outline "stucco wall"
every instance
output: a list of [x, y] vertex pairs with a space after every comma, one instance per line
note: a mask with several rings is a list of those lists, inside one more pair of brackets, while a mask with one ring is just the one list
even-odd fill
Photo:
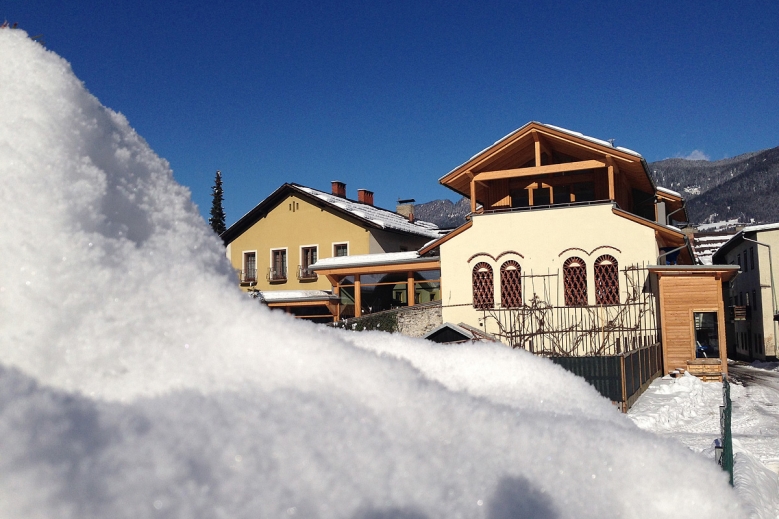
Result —
[[[472, 308], [472, 268], [479, 262], [487, 262], [493, 269], [496, 307], [500, 305], [500, 265], [511, 258], [521, 265], [523, 275], [558, 274], [558, 276], [523, 281], [523, 300], [527, 301], [535, 294], [555, 305], [564, 305], [562, 263], [574, 255], [586, 262], [589, 304], [595, 304], [594, 270], [592, 266], [598, 257], [604, 254], [612, 255], [618, 262], [620, 269], [632, 264], [655, 264], [659, 252], [653, 229], [613, 214], [610, 203], [595, 205], [478, 215], [474, 215], [471, 228], [441, 245], [441, 260], [443, 321], [448, 322], [463, 322], [479, 328], [482, 313]], [[621, 300], [627, 295], [621, 276], [620, 286]], [[481, 327], [490, 334], [489, 322]]]
[[[236, 270], [242, 270], [243, 253], [249, 251], [257, 251], [257, 288], [261, 290], [326, 290], [331, 288], [329, 281], [321, 275], [317, 281], [309, 282], [300, 282], [296, 276], [298, 267], [301, 263], [301, 247], [318, 245], [318, 258], [333, 257], [333, 243], [349, 243], [349, 255], [366, 254], [370, 252], [369, 241], [369, 232], [363, 228], [344, 219], [328, 209], [318, 207], [299, 197], [291, 195], [231, 243], [229, 249], [231, 263]], [[270, 265], [271, 249], [287, 248], [287, 281], [282, 283], [269, 283], [266, 279], [266, 274]]]
[[[773, 320], [772, 285], [768, 248], [752, 242], [742, 240], [724, 256], [727, 264], [738, 264], [737, 257], [741, 255], [743, 267], [740, 274], [735, 278], [726, 294], [726, 306], [741, 305], [741, 295], [749, 294], [749, 303], [751, 307], [751, 319], [745, 321], [727, 322], [728, 347], [739, 356], [750, 358], [764, 359], [768, 356], [776, 356], [775, 335], [776, 326]], [[779, 229], [755, 233], [756, 240], [770, 245], [774, 263], [773, 267], [775, 275], [779, 275]], [[762, 340], [763, 348], [759, 353], [755, 347], [758, 340]], [[754, 252], [755, 260], [754, 269], [752, 269], [750, 247]], [[749, 348], [749, 338], [745, 342], [744, 337], [752, 337], [752, 349]], [[744, 257], [745, 251], [748, 259], [745, 266]], [[757, 306], [755, 311], [755, 299], [757, 299]], [[746, 305], [746, 296], [743, 301]]]

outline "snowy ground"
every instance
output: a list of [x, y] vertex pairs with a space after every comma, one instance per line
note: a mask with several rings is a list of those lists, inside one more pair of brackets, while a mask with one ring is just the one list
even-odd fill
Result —
[[[731, 396], [733, 404], [732, 428], [735, 459], [734, 484], [738, 493], [746, 504], [751, 516], [763, 519], [779, 517], [779, 369], [777, 363], [749, 365], [730, 364]], [[709, 459], [714, 459], [713, 441], [720, 436], [719, 407], [722, 403], [722, 386], [718, 383], [704, 383], [694, 377], [689, 375], [676, 379], [657, 379], [627, 415], [641, 428], [678, 441]]]
[[240, 292], [221, 243], [198, 214], [186, 188], [176, 183], [168, 163], [156, 155], [122, 115], [102, 106], [74, 74], [69, 64], [19, 31], [0, 28], [0, 208], [0, 439], [0, 518], [215, 518], [300, 517], [325, 519], [430, 518], [738, 518], [748, 516], [720, 470], [708, 460], [677, 444], [637, 428], [583, 380], [546, 360], [496, 345], [446, 346], [377, 332], [360, 334], [321, 328], [266, 309]]

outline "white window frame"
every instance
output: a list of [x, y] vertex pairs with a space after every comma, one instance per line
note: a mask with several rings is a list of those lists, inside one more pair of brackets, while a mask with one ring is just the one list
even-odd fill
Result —
[[273, 252], [282, 250], [285, 251], [285, 269], [286, 279], [289, 280], [289, 252], [288, 247], [276, 247], [270, 249], [269, 254], [269, 267], [271, 270], [274, 266], [273, 256]]
[[350, 242], [348, 241], [340, 241], [336, 242], [332, 242], [331, 249], [331, 257], [337, 257], [335, 253], [335, 246], [338, 245], [346, 245], [347, 249], [347, 256], [349, 256], [351, 251], [350, 250]]
[[248, 250], [242, 251], [241, 256], [241, 282], [244, 282], [243, 275], [246, 270], [246, 255], [249, 253], [254, 253], [255, 261], [255, 283], [259, 275], [258, 254], [256, 249], [254, 250]]

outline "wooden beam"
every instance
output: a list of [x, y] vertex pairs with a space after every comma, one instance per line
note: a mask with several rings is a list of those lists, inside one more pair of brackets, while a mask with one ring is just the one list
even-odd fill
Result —
[[475, 181], [471, 178], [470, 185], [470, 207], [471, 213], [475, 213], [476, 209], [476, 190]]
[[476, 174], [475, 178], [481, 181], [523, 177], [575, 171], [602, 168], [606, 166], [605, 162], [597, 160], [586, 160], [559, 164], [555, 164], [525, 168], [517, 168], [513, 169], [481, 172]]
[[415, 306], [415, 300], [414, 277], [414, 272], [410, 271], [407, 274], [407, 298], [408, 306]]
[[615, 200], [615, 196], [614, 167], [612, 163], [608, 167], [608, 174], [609, 196], [609, 200]]
[[358, 274], [354, 276], [354, 285], [355, 317], [361, 317], [361, 286], [360, 275]]
[[332, 275], [337, 273], [340, 277], [352, 275], [360, 275], [381, 274], [412, 271], [415, 272], [435, 270], [440, 270], [440, 260], [431, 260], [429, 261], [390, 264], [385, 264], [369, 265], [357, 267], [346, 266], [327, 270], [317, 270], [318, 273], [326, 275]]
[[540, 168], [541, 164], [541, 143], [538, 134], [535, 130], [531, 132], [534, 140], [535, 160], [535, 166]]

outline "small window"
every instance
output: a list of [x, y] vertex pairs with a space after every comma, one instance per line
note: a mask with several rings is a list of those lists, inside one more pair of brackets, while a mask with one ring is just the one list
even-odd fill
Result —
[[695, 338], [695, 346], [696, 358], [720, 358], [717, 313], [715, 312], [694, 312]]
[[301, 247], [301, 265], [298, 274], [298, 278], [302, 280], [315, 279], [317, 277], [316, 273], [310, 270], [309, 267], [317, 262], [318, 250], [317, 246], [309, 246], [307, 247]]
[[601, 305], [614, 305], [619, 304], [619, 288], [618, 265], [617, 260], [613, 257], [609, 255], [604, 255], [596, 259], [594, 266], [596, 296], [596, 304]]
[[285, 281], [287, 278], [287, 249], [276, 249], [271, 251], [271, 266], [269, 270], [268, 281]]
[[748, 307], [750, 306], [750, 296], [748, 291], [747, 290], [745, 301], [745, 306]]
[[754, 270], [754, 248], [752, 247], [750, 247], [750, 269]]
[[512, 260], [504, 262], [500, 269], [501, 293], [501, 306], [505, 308], [519, 308], [522, 304], [521, 275], [521, 268], [518, 262]]
[[479, 309], [490, 309], [494, 307], [494, 296], [493, 271], [491, 266], [483, 261], [474, 266], [472, 273], [473, 295], [473, 307]]
[[583, 260], [577, 257], [571, 257], [565, 261], [563, 266], [564, 280], [565, 302], [566, 306], [586, 306], [588, 303], [586, 265]]
[[241, 277], [242, 282], [250, 283], [256, 281], [256, 252], [244, 252], [243, 264], [242, 279]]
[[332, 247], [334, 247], [333, 256], [336, 257], [343, 257], [348, 256], [348, 244], [344, 243], [340, 243], [342, 244], [336, 244]]

